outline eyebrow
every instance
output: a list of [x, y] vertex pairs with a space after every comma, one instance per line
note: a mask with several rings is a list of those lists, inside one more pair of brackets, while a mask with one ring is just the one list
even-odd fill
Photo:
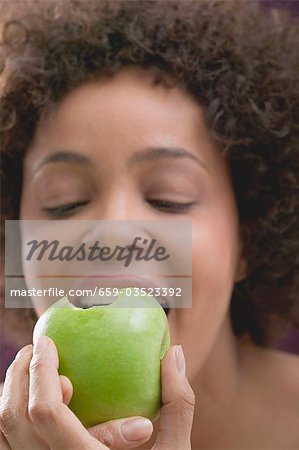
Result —
[[160, 147], [158, 148], [149, 148], [142, 152], [138, 152], [132, 155], [128, 162], [128, 167], [131, 167], [138, 163], [147, 161], [151, 161], [156, 159], [169, 158], [185, 158], [190, 159], [196, 162], [209, 173], [209, 170], [205, 163], [202, 160], [183, 148]]
[[50, 155], [46, 156], [37, 167], [35, 171], [36, 172], [41, 169], [44, 165], [51, 163], [60, 162], [65, 162], [73, 164], [82, 164], [88, 166], [92, 166], [92, 161], [87, 157], [86, 156], [79, 153], [74, 152], [70, 150], [62, 150]]
[[[137, 164], [158, 159], [171, 158], [186, 158], [196, 162], [204, 169], [209, 172], [207, 165], [199, 158], [183, 148], [167, 147], [159, 147], [157, 148], [148, 148], [142, 152], [136, 152], [130, 157], [127, 163], [127, 167], [130, 168]], [[51, 163], [62, 162], [84, 165], [88, 167], [93, 165], [92, 161], [85, 155], [69, 150], [62, 150], [53, 154], [46, 156], [37, 167], [35, 171], [36, 172], [45, 165]]]

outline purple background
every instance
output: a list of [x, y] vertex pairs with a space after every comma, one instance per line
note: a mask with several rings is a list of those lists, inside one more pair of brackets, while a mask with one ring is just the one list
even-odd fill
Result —
[[261, 3], [263, 7], [268, 8], [286, 9], [290, 11], [292, 15], [299, 16], [299, 1], [297, 0], [260, 0], [260, 4]]

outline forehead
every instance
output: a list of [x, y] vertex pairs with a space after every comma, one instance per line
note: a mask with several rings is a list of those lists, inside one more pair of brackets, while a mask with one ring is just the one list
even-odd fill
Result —
[[[122, 70], [112, 77], [102, 77], [95, 81], [86, 82], [65, 96], [48, 118], [46, 128], [53, 123], [59, 127], [59, 121], [64, 121], [64, 127], [68, 123], [73, 124], [76, 119], [80, 119], [84, 123], [88, 122], [89, 118], [94, 119], [93, 115], [106, 122], [121, 120], [123, 124], [130, 121], [131, 116], [135, 123], [138, 116], [143, 120], [146, 115], [157, 125], [162, 119], [162, 124], [170, 120], [177, 121], [177, 126], [182, 123], [199, 126], [203, 123], [202, 109], [187, 91], [173, 84], [167, 86], [164, 82], [156, 83], [152, 73], [139, 68], [130, 67]], [[129, 111], [133, 116], [127, 115]], [[141, 120], [136, 122], [140, 125]]]
[[139, 148], [161, 146], [182, 147], [187, 148], [195, 155], [199, 153], [208, 161], [215, 158], [212, 142], [205, 124], [203, 111], [198, 103], [186, 90], [177, 86], [163, 83], [155, 83], [153, 74], [142, 69], [128, 68], [121, 71], [112, 77], [103, 77], [95, 81], [88, 81], [67, 94], [56, 106], [49, 116], [38, 126], [34, 138], [27, 155], [27, 159], [38, 154], [53, 152], [60, 148], [71, 148], [79, 151], [90, 152], [94, 155], [105, 148], [119, 156]]

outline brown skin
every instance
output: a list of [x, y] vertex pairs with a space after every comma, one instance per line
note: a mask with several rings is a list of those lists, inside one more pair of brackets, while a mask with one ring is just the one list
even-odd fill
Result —
[[[298, 28], [295, 22], [280, 17], [279, 22], [263, 16], [254, 2], [223, 2], [210, 0], [189, 2], [124, 2], [108, 1], [109, 19], [102, 12], [103, 1], [45, 0], [38, 2], [29, 1], [23, 2], [6, 2], [2, 15], [5, 37], [2, 41], [5, 58], [3, 111], [6, 130], [3, 137], [3, 149], [9, 165], [4, 170], [3, 204], [6, 218], [18, 218], [20, 191], [17, 183], [23, 158], [38, 120], [40, 109], [63, 97], [69, 89], [81, 83], [94, 72], [117, 71], [125, 64], [136, 64], [147, 68], [149, 63], [168, 71], [213, 112], [213, 131], [218, 134], [220, 151], [225, 151], [230, 163], [242, 229], [244, 253], [248, 262], [248, 277], [235, 289], [232, 316], [236, 335], [248, 333], [257, 344], [270, 345], [279, 334], [273, 318], [285, 319], [288, 326], [299, 322], [295, 307], [298, 297], [298, 236], [297, 232], [298, 202], [298, 81]], [[298, 387], [291, 378], [298, 372], [297, 359], [270, 353], [242, 350], [231, 355], [211, 338], [209, 330], [199, 328], [200, 338], [188, 343], [188, 348], [197, 347], [189, 354], [202, 358], [202, 378], [192, 382], [199, 395], [197, 405], [203, 413], [201, 417], [195, 416], [194, 439], [203, 447], [224, 448], [229, 441], [231, 448], [252, 447], [250, 438], [262, 449], [272, 444], [275, 448], [298, 447], [297, 422]], [[25, 322], [25, 310], [6, 311], [3, 323], [10, 337], [14, 329], [19, 337], [22, 333], [21, 322]], [[220, 317], [226, 310], [223, 304], [215, 320], [214, 336], [219, 327]], [[236, 403], [232, 397], [238, 377], [241, 381]], [[232, 374], [223, 374], [225, 366], [233, 368]], [[30, 342], [31, 324], [24, 342]], [[205, 342], [197, 349], [204, 334]], [[223, 341], [230, 349], [229, 338]], [[6, 22], [13, 18], [12, 27]], [[202, 435], [195, 439], [196, 430]], [[188, 369], [192, 358], [188, 355]], [[232, 336], [232, 347], [237, 344]], [[223, 390], [223, 377], [227, 384]], [[292, 420], [297, 424], [292, 430]], [[242, 264], [238, 264], [242, 275]]]
[[[24, 163], [24, 178], [20, 219], [51, 219], [44, 209], [56, 206], [59, 195], [59, 205], [88, 199], [88, 203], [73, 210], [70, 219], [125, 219], [160, 220], [191, 219], [193, 228], [193, 309], [171, 310], [169, 316], [172, 344], [181, 343], [187, 360], [187, 376], [194, 390], [197, 399], [192, 438], [192, 448], [299, 448], [298, 420], [295, 416], [295, 405], [299, 400], [299, 383], [290, 382], [291, 375], [299, 372], [299, 363], [297, 358], [265, 350], [259, 350], [249, 343], [242, 343], [235, 338], [231, 328], [228, 309], [234, 283], [246, 275], [246, 264], [239, 235], [238, 216], [232, 187], [226, 163], [213, 143], [204, 124], [200, 107], [187, 93], [177, 88], [166, 88], [161, 85], [153, 86], [151, 76], [133, 68], [123, 70], [112, 79], [86, 83], [64, 98], [55, 111], [37, 129]], [[166, 158], [139, 163], [130, 170], [126, 169], [126, 162], [133, 153], [145, 151], [148, 147], [182, 147], [201, 160], [201, 164], [186, 158], [182, 159]], [[92, 164], [85, 166], [77, 163], [55, 162], [39, 167], [44, 158], [60, 149], [68, 149], [88, 158]], [[192, 202], [192, 206], [175, 215], [148, 202], [153, 199]], [[48, 305], [36, 309], [39, 316]], [[290, 387], [281, 390], [282, 384]]]
[[[232, 290], [237, 274], [240, 249], [237, 215], [232, 187], [228, 176], [225, 162], [213, 146], [203, 124], [200, 108], [189, 96], [177, 89], [166, 89], [161, 85], [153, 87], [150, 76], [145, 82], [144, 74], [130, 69], [119, 74], [112, 80], [84, 85], [68, 96], [60, 105], [51, 118], [38, 128], [25, 160], [23, 192], [21, 203], [21, 219], [47, 219], [54, 218], [43, 209], [88, 199], [88, 204], [74, 209], [68, 218], [80, 220], [112, 219], [173, 220], [191, 219], [193, 228], [193, 309], [171, 310], [169, 317], [173, 342], [183, 343], [187, 354], [193, 353], [194, 342], [198, 353], [196, 361], [189, 364], [189, 377], [194, 378], [210, 352], [220, 328], [229, 326], [226, 316]], [[164, 158], [137, 164], [129, 171], [125, 164], [132, 154], [153, 147], [168, 147], [183, 148], [201, 160], [203, 165], [186, 158]], [[69, 149], [87, 157], [92, 163], [86, 166], [80, 163], [58, 162], [41, 165], [44, 158], [60, 149]], [[150, 204], [150, 200], [169, 200], [195, 204], [175, 216], [166, 210]], [[48, 304], [37, 313], [43, 312]]]
[[[238, 336], [248, 333], [256, 344], [270, 347], [275, 344], [286, 328], [298, 325], [299, 242], [297, 228], [299, 210], [298, 131], [298, 27], [296, 21], [280, 16], [279, 21], [261, 13], [259, 1], [177, 0], [166, 2], [158, 0], [149, 1], [71, 0], [63, 2], [59, 0], [27, 1], [25, 2], [3, 2], [1, 49], [4, 55], [2, 84], [4, 129], [1, 149], [3, 153], [3, 187], [1, 191], [4, 219], [17, 219], [19, 215], [23, 159], [41, 116], [75, 87], [89, 79], [117, 72], [126, 65], [136, 65], [155, 71], [157, 81], [167, 73], [194, 95], [199, 103], [204, 107], [209, 126], [219, 145], [219, 150], [229, 161], [238, 208], [243, 245], [248, 265], [248, 276], [237, 285], [232, 298], [231, 315], [234, 332]], [[6, 310], [3, 327], [9, 339], [15, 339], [20, 345], [30, 342], [34, 321], [31, 317], [31, 309]]]

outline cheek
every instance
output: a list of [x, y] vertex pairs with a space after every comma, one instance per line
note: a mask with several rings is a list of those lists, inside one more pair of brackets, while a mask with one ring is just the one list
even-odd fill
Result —
[[225, 318], [227, 317], [234, 281], [238, 251], [238, 233], [237, 223], [232, 216], [216, 214], [214, 217], [210, 216], [209, 220], [203, 220], [193, 223], [192, 246], [193, 250], [192, 257], [192, 309], [177, 310], [175, 322], [172, 326], [173, 340], [183, 344], [188, 360], [190, 376], [197, 372], [207, 357], [217, 337]]
[[212, 221], [194, 230], [193, 241], [193, 279], [192, 284], [193, 312], [197, 322], [197, 329], [201, 329], [201, 335], [206, 336], [209, 341], [214, 338], [227, 312], [229, 306], [233, 285], [236, 265], [237, 245], [237, 239], [233, 224], [226, 220], [221, 221], [218, 217], [218, 221]]
[[[198, 297], [202, 308], [213, 310], [213, 305], [217, 304], [218, 308], [223, 302], [227, 303], [229, 301], [234, 280], [238, 253], [237, 234], [234, 224], [226, 220], [222, 220], [218, 218], [218, 220], [210, 221], [199, 227], [194, 229], [193, 236], [193, 251], [192, 258], [193, 280], [193, 303], [195, 307]], [[203, 296], [211, 300], [209, 302], [204, 300]]]
[[[65, 295], [72, 279], [68, 278], [68, 268], [71, 267], [70, 263], [63, 258], [58, 258], [59, 250], [68, 245], [76, 246], [76, 238], [77, 236], [76, 227], [70, 227], [67, 221], [63, 227], [61, 221], [33, 220], [29, 219], [25, 220], [23, 215], [21, 228], [22, 246], [22, 263], [23, 271], [27, 288], [30, 292], [30, 297], [38, 315]], [[55, 246], [57, 241], [57, 250]]]
[[208, 218], [201, 220], [199, 224], [193, 224], [192, 244], [193, 252], [192, 256], [193, 270], [195, 277], [195, 282], [197, 277], [204, 278], [207, 282], [212, 281], [232, 281], [235, 275], [237, 255], [238, 255], [238, 226], [233, 214], [222, 215], [216, 214]]

